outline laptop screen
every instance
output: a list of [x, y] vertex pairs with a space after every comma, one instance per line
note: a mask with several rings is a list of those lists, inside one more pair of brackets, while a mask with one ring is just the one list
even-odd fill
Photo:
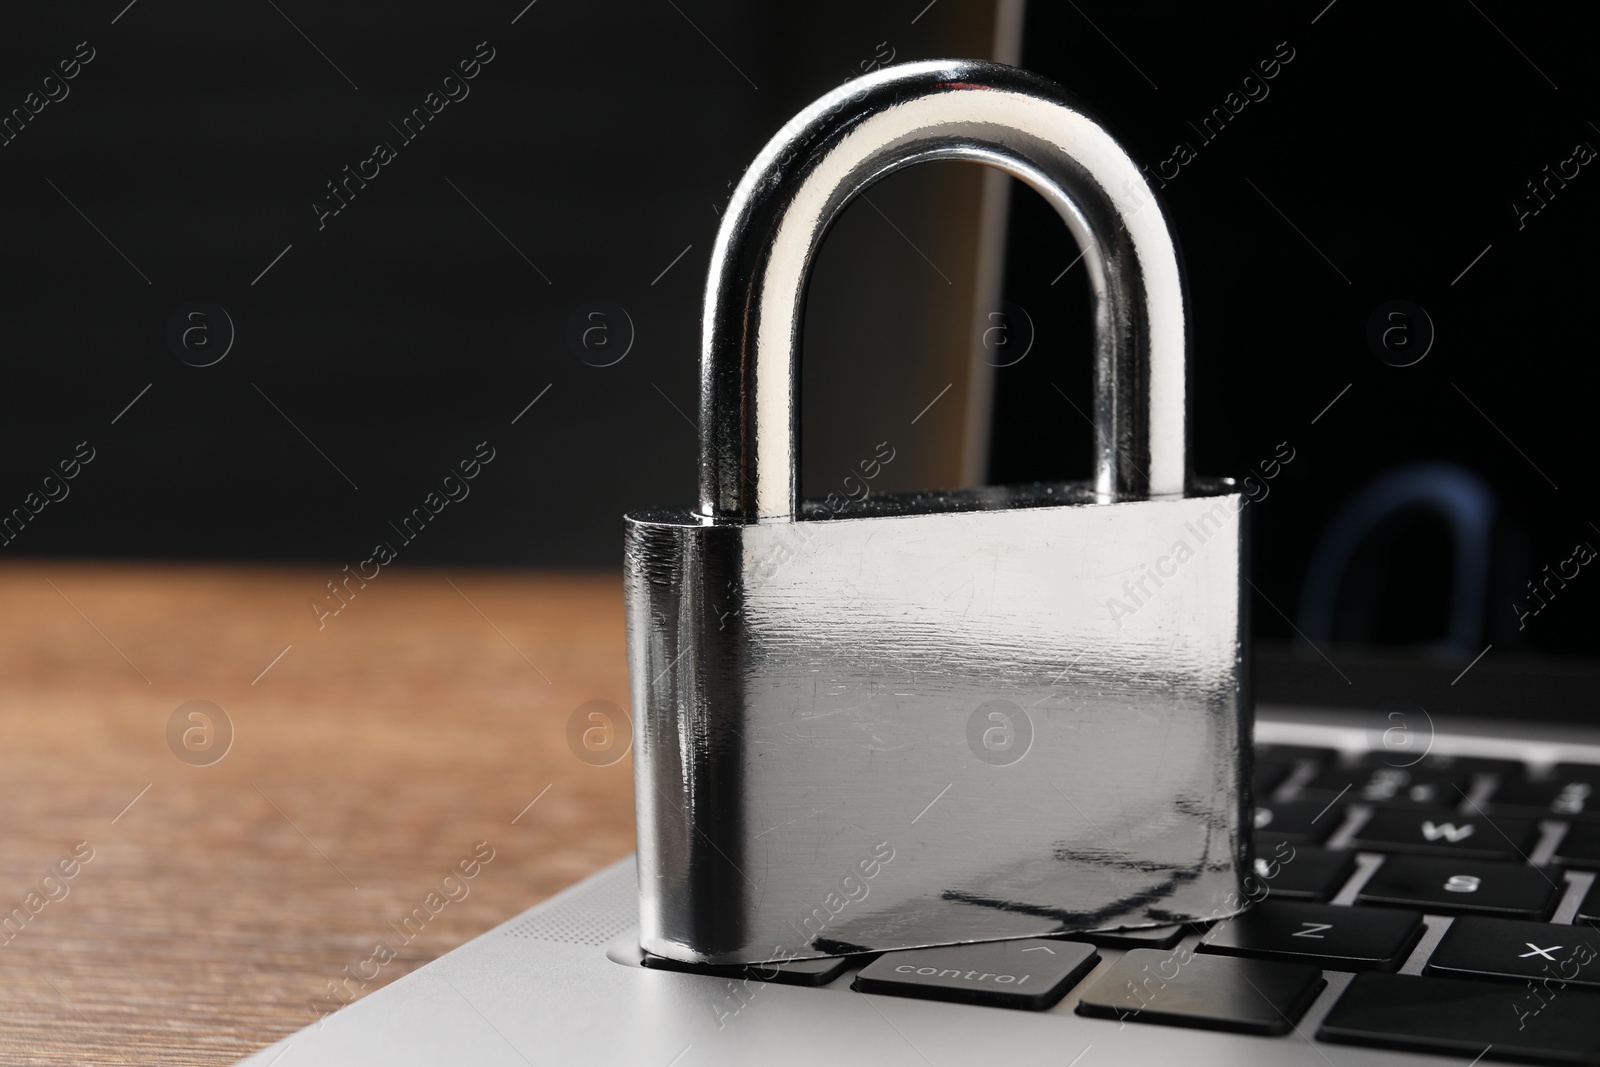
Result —
[[[1593, 683], [1600, 680], [1600, 525], [1589, 431], [1600, 372], [1589, 355], [1594, 275], [1590, 236], [1600, 215], [1600, 178], [1588, 177], [1600, 139], [1573, 94], [1593, 74], [1573, 27], [1529, 19], [1497, 29], [1470, 6], [1449, 14], [1351, 4], [1322, 14], [1256, 5], [1224, 11], [1176, 4], [1120, 6], [1028, 5], [1022, 62], [1080, 96], [1130, 148], [1165, 206], [1186, 258], [1193, 321], [1189, 437], [1194, 472], [1244, 478], [1251, 516], [1258, 700], [1357, 706], [1403, 701], [1462, 713], [1594, 721]], [[1060, 476], [1059, 458], [1091, 455], [1089, 286], [1070, 236], [1039, 196], [1013, 185], [1001, 313], [1031, 344], [1024, 359], [997, 368], [989, 479], [1010, 483]]]

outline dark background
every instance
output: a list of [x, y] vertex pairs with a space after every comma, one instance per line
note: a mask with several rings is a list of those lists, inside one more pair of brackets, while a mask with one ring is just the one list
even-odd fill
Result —
[[[693, 499], [699, 301], [707, 256], [731, 182], [784, 119], [889, 46], [898, 60], [991, 53], [992, 7], [955, 0], [897, 3], [562, 2], [289, 4], [98, 0], [11, 13], [0, 48], [0, 112], [17, 106], [84, 39], [97, 55], [0, 155], [6, 389], [0, 395], [0, 512], [15, 506], [85, 439], [97, 458], [6, 547], [7, 554], [356, 561], [482, 440], [497, 458], [403, 555], [404, 562], [616, 566], [623, 510]], [[1257, 630], [1266, 640], [1294, 640], [1306, 567], [1329, 522], [1364, 484], [1414, 460], [1454, 463], [1492, 494], [1493, 549], [1483, 613], [1449, 651], [1591, 656], [1600, 646], [1600, 581], [1587, 568], [1519, 631], [1525, 583], [1600, 538], [1590, 439], [1597, 376], [1592, 342], [1593, 238], [1600, 186], [1589, 165], [1521, 228], [1511, 205], [1580, 141], [1597, 146], [1593, 12], [1572, 7], [1314, 0], [1303, 5], [1031, 4], [1022, 60], [1087, 100], [1152, 171], [1184, 141], [1196, 154], [1161, 191], [1188, 261], [1194, 333], [1190, 454], [1197, 473], [1245, 475], [1286, 440], [1296, 453], [1253, 509]], [[949, 191], [948, 163], [894, 176], [842, 217], [819, 263], [808, 322], [804, 452], [807, 493], [822, 494], [882, 437], [887, 412], [914, 414], [939, 387], [917, 371], [930, 275], [970, 269], [936, 246]], [[1032, 193], [1016, 187], [1004, 293], [1033, 320], [1035, 348], [998, 374], [991, 481], [1086, 475], [1089, 396], [1084, 278], [1065, 230]], [[1396, 515], [1358, 552], [1330, 640], [1440, 646], [1456, 558], [1443, 522], [1415, 509]], [[907, 456], [880, 488], [956, 479], [947, 444], [961, 435], [960, 410], [946, 404], [902, 437]], [[1424, 307], [1438, 336], [1421, 363], [1391, 367], [1367, 341], [1369, 318], [1397, 298]], [[597, 300], [625, 309], [636, 339], [621, 363], [593, 367], [567, 337], [574, 317]], [[225, 308], [237, 335], [226, 358], [208, 368], [168, 337], [173, 314], [196, 299]], [[483, 41], [496, 57], [411, 145], [389, 130]], [[1211, 143], [1193, 128], [1282, 43], [1295, 55]], [[312, 204], [383, 139], [399, 157], [320, 230]]]
[[[709, 250], [732, 184], [781, 122], [888, 47], [902, 58], [925, 58], [990, 33], [990, 8], [943, 2], [912, 25], [917, 10], [832, 3], [769, 5], [693, 2], [383, 3], [219, 5], [182, 0], [97, 1], [15, 12], [0, 43], [0, 110], [16, 106], [85, 39], [97, 55], [0, 155], [7, 388], [0, 397], [0, 513], [17, 504], [84, 439], [98, 458], [3, 551], [14, 554], [357, 561], [484, 439], [497, 456], [460, 505], [452, 505], [405, 552], [405, 562], [618, 566], [625, 509], [690, 501], [695, 492], [699, 309]], [[808, 465], [835, 482], [882, 437], [874, 413], [899, 404], [914, 414], [931, 396], [905, 382], [906, 361], [875, 357], [916, 344], [924, 261], [883, 217], [863, 205], [842, 220], [817, 274], [818, 305], [839, 309], [816, 331], [839, 369], [817, 398], [807, 454], [830, 447], [849, 459]], [[197, 369], [167, 337], [173, 314], [197, 299], [225, 309], [237, 336], [226, 359]], [[568, 342], [573, 317], [598, 299], [625, 310], [637, 339], [613, 367]], [[931, 175], [906, 174], [872, 199], [931, 252]], [[496, 55], [409, 145], [393, 128], [484, 42]], [[322, 226], [312, 204], [384, 139], [398, 156]], [[911, 454], [960, 436], [958, 409], [919, 422]]]
[[[1301, 595], [1312, 555], [1335, 515], [1378, 476], [1413, 463], [1447, 463], [1489, 497], [1490, 566], [1460, 579], [1485, 591], [1485, 614], [1450, 641], [1446, 632], [1458, 559], [1446, 522], [1425, 508], [1398, 509], [1355, 553], [1332, 630], [1310, 638], [1368, 645], [1314, 664], [1327, 685], [1296, 688], [1334, 700], [1373, 643], [1438, 651], [1444, 684], [1491, 642], [1484, 675], [1511, 668], [1518, 683], [1499, 688], [1497, 711], [1540, 710], [1533, 684], [1563, 670], [1541, 655], [1592, 657], [1600, 647], [1600, 584], [1586, 567], [1525, 621], [1512, 606], [1532, 607], [1525, 584], [1561, 567], [1579, 542], [1600, 546], [1592, 438], [1598, 373], [1592, 356], [1593, 240], [1600, 190], [1586, 166], [1520, 224], [1513, 202], [1539, 207], [1524, 184], [1573, 155], [1575, 144], [1600, 145], [1595, 124], [1595, 9], [1449, 3], [1393, 5], [1321, 0], [1311, 5], [1031, 6], [1023, 63], [1079, 91], [1152, 171], [1186, 142], [1195, 155], [1161, 191], [1185, 252], [1194, 318], [1190, 452], [1196, 472], [1246, 475], [1286, 440], [1296, 452], [1254, 508], [1255, 632], [1266, 640], [1267, 689], [1278, 688], [1270, 641], [1294, 642], [1299, 665], [1316, 659], [1288, 621], [1310, 629]], [[1086, 287], [1081, 266], [1051, 285], [1072, 257], [1042, 200], [1026, 191], [1014, 198], [1007, 296], [1033, 316], [1039, 342], [1026, 361], [999, 372], [993, 477], [1008, 482], [1047, 476], [1056, 449], [1086, 456], [1091, 430], [1060, 393], [1088, 411]], [[1390, 366], [1368, 342], [1368, 320], [1382, 305], [1401, 298], [1424, 308], [1437, 334], [1428, 356], [1412, 366]], [[1283, 41], [1295, 57], [1211, 139], [1195, 128]], [[1565, 687], [1558, 698], [1593, 713], [1592, 688]], [[1390, 698], [1408, 688], [1387, 678]]]

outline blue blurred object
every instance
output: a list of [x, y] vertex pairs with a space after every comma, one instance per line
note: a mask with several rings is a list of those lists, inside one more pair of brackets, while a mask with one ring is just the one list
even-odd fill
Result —
[[1449, 531], [1453, 546], [1454, 564], [1448, 628], [1440, 647], [1474, 652], [1484, 644], [1486, 598], [1490, 579], [1490, 547], [1497, 506], [1493, 492], [1482, 477], [1460, 465], [1438, 461], [1407, 464], [1379, 476], [1356, 493], [1335, 516], [1320, 537], [1309, 562], [1300, 601], [1298, 626], [1312, 642], [1333, 640], [1339, 594], [1345, 585], [1356, 553], [1375, 532], [1407, 513], [1422, 510], [1442, 519]]

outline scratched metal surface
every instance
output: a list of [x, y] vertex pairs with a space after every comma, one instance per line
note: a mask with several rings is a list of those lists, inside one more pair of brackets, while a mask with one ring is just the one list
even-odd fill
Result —
[[[962, 510], [1003, 506], [1008, 489], [938, 495], [933, 513], [890, 500], [880, 515], [789, 524], [712, 524], [690, 513], [632, 515], [627, 522], [626, 576], [631, 675], [638, 736], [636, 760], [642, 941], [646, 950], [679, 958], [730, 962], [1165, 923], [1229, 913], [1242, 876], [1248, 767], [1241, 496], [1213, 488], [1217, 495], [1127, 503]], [[1026, 749], [993, 751], [982, 739], [991, 725], [1032, 739]], [[1066, 485], [1014, 491], [1031, 502], [1083, 493]], [[1004, 722], [987, 718], [992, 701], [1006, 701]]]

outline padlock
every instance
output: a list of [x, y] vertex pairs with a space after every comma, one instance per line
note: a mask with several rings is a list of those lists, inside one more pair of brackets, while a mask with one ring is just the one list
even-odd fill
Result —
[[[1059, 86], [1019, 69], [978, 61], [930, 61], [887, 68], [841, 86], [792, 119], [761, 152], [736, 188], [713, 249], [702, 325], [699, 507], [630, 513], [624, 520], [628, 645], [635, 724], [641, 947], [684, 962], [741, 963], [1219, 919], [1240, 911], [1266, 888], [1248, 872], [1249, 654], [1245, 606], [1246, 501], [1230, 480], [1190, 478], [1185, 457], [1187, 324], [1180, 260], [1165, 217], [1136, 161]], [[841, 508], [797, 501], [797, 366], [806, 278], [821, 240], [841, 209], [879, 177], [933, 158], [984, 161], [1027, 183], [1055, 207], [1080, 245], [1095, 298], [1096, 455], [1094, 481], [871, 496]]]

